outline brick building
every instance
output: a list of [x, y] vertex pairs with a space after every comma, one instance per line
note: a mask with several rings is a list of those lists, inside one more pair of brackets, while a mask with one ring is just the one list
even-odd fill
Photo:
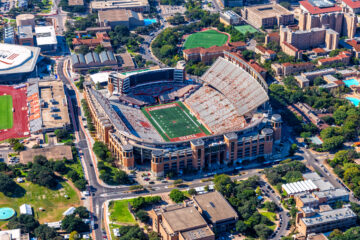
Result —
[[186, 202], [183, 204], [169, 205], [162, 207], [152, 209], [150, 213], [153, 225], [153, 229], [161, 235], [162, 239], [167, 240], [215, 240], [215, 235], [213, 231], [218, 233], [231, 230], [235, 227], [238, 216], [236, 212], [220, 193], [215, 191], [199, 195], [193, 197], [193, 202]]
[[343, 63], [341, 64], [347, 65], [350, 63], [351, 57], [351, 53], [348, 51], [344, 51], [340, 53], [338, 53], [340, 54], [334, 57], [326, 58], [318, 60], [318, 65], [321, 66], [327, 66], [329, 65]]
[[244, 50], [246, 46], [246, 42], [239, 41], [237, 42], [227, 43], [222, 46], [213, 46], [209, 48], [198, 47], [196, 48], [187, 49], [183, 50], [183, 56], [186, 61], [192, 61], [196, 62], [200, 61], [206, 63], [210, 63], [212, 62], [219, 57], [223, 57], [224, 55], [224, 51], [230, 51]]
[[111, 41], [110, 43], [110, 38], [106, 32], [96, 32], [96, 37], [91, 39], [81, 39], [79, 33], [77, 38], [73, 38], [72, 43], [74, 47], [75, 51], [82, 45], [84, 45], [88, 46], [91, 51], [99, 45], [103, 47], [107, 50], [112, 50]]
[[278, 4], [262, 4], [264, 5], [250, 6], [244, 7], [241, 12], [244, 19], [257, 28], [271, 28], [275, 26], [290, 25], [294, 23], [294, 15], [290, 11]]
[[284, 63], [280, 64], [276, 63], [272, 64], [271, 67], [274, 71], [276, 75], [281, 76], [287, 76], [289, 75], [312, 70], [316, 67], [315, 66], [313, 63], [309, 62], [303, 62], [299, 63]]

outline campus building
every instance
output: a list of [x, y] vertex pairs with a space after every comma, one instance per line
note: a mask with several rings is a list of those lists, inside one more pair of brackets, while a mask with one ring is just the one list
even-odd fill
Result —
[[294, 15], [290, 11], [278, 4], [263, 4], [265, 5], [250, 6], [244, 7], [241, 12], [244, 19], [257, 28], [271, 28], [275, 26], [290, 25], [294, 23]]
[[42, 52], [53, 52], [57, 50], [57, 40], [55, 30], [53, 26], [37, 26], [35, 28], [36, 42], [38, 47], [40, 47]]
[[110, 38], [107, 33], [108, 32], [96, 32], [96, 36], [97, 37], [88, 39], [90, 38], [82, 39], [79, 33], [76, 38], [73, 38], [72, 43], [74, 47], [74, 50], [77, 51], [80, 47], [80, 46], [84, 45], [88, 46], [90, 50], [92, 50], [98, 46], [100, 45], [101, 46], [107, 50], [112, 50], [112, 46], [111, 43]]
[[148, 2], [148, 0], [114, 0], [112, 1], [91, 1], [90, 6], [91, 11], [93, 12], [103, 10], [120, 9], [124, 9], [131, 10], [137, 12], [143, 13], [144, 12], [149, 12], [150, 8], [150, 6]]
[[238, 14], [231, 10], [223, 12], [220, 13], [220, 22], [227, 26], [230, 25], [239, 25], [241, 21], [241, 17]]
[[104, 67], [109, 68], [113, 70], [117, 70], [120, 69], [119, 64], [117, 59], [112, 51], [103, 51], [99, 54], [95, 52], [90, 52], [84, 55], [82, 54], [75, 54], [71, 55], [71, 63], [72, 71], [77, 72], [86, 72], [91, 69], [98, 69]]
[[20, 45], [29, 46], [34, 46], [34, 42], [33, 29], [31, 25], [26, 25], [28, 26], [19, 26], [18, 29], [18, 42]]
[[170, 205], [163, 207], [154, 208], [150, 213], [153, 224], [153, 229], [161, 235], [162, 239], [171, 240], [214, 240], [215, 236], [214, 232], [220, 233], [226, 231], [232, 230], [235, 226], [238, 216], [236, 212], [220, 193], [216, 191], [198, 195], [193, 197], [193, 202], [186, 202], [183, 204]]
[[222, 46], [213, 46], [209, 48], [198, 47], [194, 48], [188, 49], [183, 50], [183, 56], [186, 61], [192, 61], [196, 62], [200, 61], [207, 64], [212, 62], [219, 57], [224, 57], [224, 51], [233, 52], [233, 51], [244, 50], [246, 46], [246, 43], [241, 41], [236, 42], [228, 43], [227, 43]]
[[[240, 59], [238, 64], [235, 57], [229, 56], [225, 59], [220, 57], [201, 78], [200, 82], [188, 82], [185, 77], [183, 68], [171, 69], [146, 70], [135, 72], [110, 74], [108, 84], [108, 90], [106, 94], [95, 90], [89, 85], [85, 85], [84, 93], [93, 119], [98, 139], [106, 143], [116, 160], [118, 166], [127, 169], [133, 168], [135, 164], [150, 163], [152, 174], [156, 176], [163, 176], [171, 171], [182, 172], [189, 168], [198, 170], [216, 168], [222, 165], [244, 165], [256, 161], [266, 161], [271, 158], [273, 151], [273, 146], [281, 140], [281, 116], [276, 114], [272, 115], [264, 114], [269, 112], [267, 85], [262, 76], [254, 70], [252, 66]], [[187, 134], [171, 137], [159, 127], [155, 128], [157, 120], [151, 120], [144, 114], [148, 111], [153, 111], [176, 106], [180, 104], [185, 111], [189, 111], [194, 118], [193, 123], [202, 125], [206, 132]], [[155, 106], [163, 100], [168, 100], [169, 105]]]
[[279, 76], [288, 76], [292, 74], [295, 74], [300, 73], [306, 71], [310, 71], [314, 69], [315, 67], [315, 65], [313, 63], [309, 62], [301, 62], [299, 63], [284, 63], [278, 64], [280, 63], [275, 63], [271, 65], [272, 70], [274, 70], [275, 74]]
[[100, 11], [98, 13], [98, 19], [101, 27], [104, 27], [109, 26], [113, 29], [118, 25], [123, 25], [125, 26], [129, 29], [135, 28], [139, 26], [143, 26], [144, 24], [144, 20], [142, 14], [131, 10], [123, 9], [110, 9], [112, 10]]

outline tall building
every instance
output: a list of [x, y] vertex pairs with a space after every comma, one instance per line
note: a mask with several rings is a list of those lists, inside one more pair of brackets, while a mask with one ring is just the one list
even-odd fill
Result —
[[239, 25], [241, 20], [241, 18], [238, 14], [231, 10], [223, 12], [220, 13], [220, 22], [226, 25]]
[[342, 12], [336, 12], [317, 14], [312, 14], [306, 11], [302, 11], [299, 16], [299, 30], [309, 31], [314, 28], [330, 28], [338, 33], [342, 36], [346, 36], [349, 38], [353, 38], [356, 32], [357, 24], [357, 17], [355, 14]]
[[100, 23], [100, 26], [103, 27], [109, 26], [113, 29], [118, 25], [123, 25], [130, 29], [140, 26], [144, 26], [144, 20], [142, 14], [140, 13], [135, 12], [131, 10], [123, 9], [110, 9], [112, 10], [100, 11], [98, 13], [98, 19]]
[[9, 26], [8, 26], [4, 28], [4, 33], [3, 40], [4, 38], [4, 43], [11, 44], [15, 44], [15, 32], [13, 27]]
[[294, 23], [294, 15], [290, 11], [278, 4], [266, 4], [262, 5], [244, 7], [242, 10], [242, 17], [246, 20], [252, 25], [258, 28], [271, 28], [275, 26], [289, 25]]

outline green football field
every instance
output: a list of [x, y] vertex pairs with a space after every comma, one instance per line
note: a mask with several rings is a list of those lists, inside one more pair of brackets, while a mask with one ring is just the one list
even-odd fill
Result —
[[240, 26], [235, 26], [235, 29], [241, 33], [244, 34], [246, 34], [246, 32], [253, 33], [255, 33], [259, 31], [250, 25], [242, 25]]
[[227, 39], [228, 41], [228, 36], [224, 34], [218, 32], [214, 30], [209, 30], [205, 31], [192, 34], [187, 38], [184, 44], [184, 49], [189, 49], [193, 48], [200, 47], [208, 48], [214, 46], [214, 45], [221, 46], [226, 43]]
[[179, 102], [175, 102], [171, 103], [165, 104], [149, 107], [146, 107], [141, 110], [147, 118], [158, 132], [162, 136], [165, 141], [172, 141], [170, 142], [182, 141], [210, 135], [210, 133], [190, 112], [183, 103]]
[[12, 101], [12, 96], [10, 95], [4, 95], [0, 96], [0, 130], [5, 129], [11, 129], [13, 125], [13, 114], [12, 110], [13, 106]]

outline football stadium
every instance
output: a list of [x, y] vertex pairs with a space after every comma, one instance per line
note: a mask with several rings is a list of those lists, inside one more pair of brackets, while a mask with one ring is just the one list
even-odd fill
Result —
[[277, 114], [272, 114], [268, 100], [267, 87], [266, 81], [244, 60], [227, 53], [224, 58], [220, 57], [213, 64], [198, 80], [187, 79], [184, 69], [184, 64], [180, 62], [175, 68], [162, 68], [131, 72], [114, 72], [109, 74], [107, 89], [97, 90], [90, 84], [85, 85], [84, 94], [90, 110], [96, 131], [96, 138], [107, 144], [117, 161], [118, 166], [127, 169], [134, 168], [137, 164], [148, 165], [155, 176], [162, 176], [172, 171], [178, 173], [195, 170], [209, 170], [231, 165], [241, 167], [256, 161], [267, 162], [271, 158], [274, 146], [281, 141], [281, 116]]

